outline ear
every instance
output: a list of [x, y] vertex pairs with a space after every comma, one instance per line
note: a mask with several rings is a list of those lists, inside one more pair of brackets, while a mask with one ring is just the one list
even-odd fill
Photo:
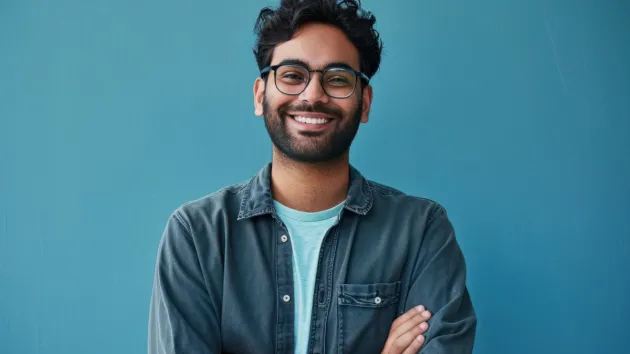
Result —
[[263, 116], [263, 104], [265, 88], [265, 81], [261, 78], [257, 78], [254, 83], [253, 91], [254, 95], [254, 104], [255, 108], [254, 112], [256, 116]]
[[369, 119], [369, 114], [372, 101], [373, 97], [373, 90], [371, 85], [367, 85], [362, 91], [362, 98], [363, 100], [361, 109], [362, 109], [361, 119], [361, 123], [367, 123]]

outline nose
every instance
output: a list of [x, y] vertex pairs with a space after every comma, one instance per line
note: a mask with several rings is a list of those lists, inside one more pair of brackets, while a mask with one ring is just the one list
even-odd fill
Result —
[[321, 77], [322, 73], [318, 72], [312, 72], [310, 79], [305, 89], [300, 95], [300, 100], [313, 104], [317, 102], [328, 103], [330, 98], [325, 92], [322, 86], [321, 81]]

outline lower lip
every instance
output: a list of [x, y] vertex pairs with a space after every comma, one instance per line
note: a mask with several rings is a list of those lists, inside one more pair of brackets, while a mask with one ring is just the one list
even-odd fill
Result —
[[291, 117], [287, 117], [291, 122], [303, 130], [314, 131], [321, 131], [326, 129], [331, 124], [332, 120], [332, 119], [327, 121], [326, 123], [320, 124], [315, 124], [303, 123], [296, 120]]

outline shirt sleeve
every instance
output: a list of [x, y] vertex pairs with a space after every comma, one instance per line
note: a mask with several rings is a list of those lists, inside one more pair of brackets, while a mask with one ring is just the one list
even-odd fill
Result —
[[463, 254], [456, 240], [454, 229], [443, 207], [437, 206], [429, 221], [419, 250], [420, 254], [414, 267], [414, 273], [405, 306], [408, 310], [417, 305], [423, 305], [432, 313], [432, 317], [429, 321], [429, 329], [425, 334], [425, 343], [419, 353], [424, 354], [472, 354], [476, 331], [477, 317], [466, 284], [466, 266]]
[[210, 291], [204, 276], [190, 226], [177, 210], [169, 220], [164, 231], [158, 250], [150, 305], [148, 337], [148, 354], [202, 353], [207, 354], [220, 353], [221, 347], [219, 314], [220, 302], [216, 291]]

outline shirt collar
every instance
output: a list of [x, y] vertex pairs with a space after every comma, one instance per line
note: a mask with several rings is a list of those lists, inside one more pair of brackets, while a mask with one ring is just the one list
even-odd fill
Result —
[[[271, 189], [271, 171], [272, 165], [270, 161], [254, 176], [250, 179], [244, 187], [241, 192], [242, 197], [238, 216], [238, 220], [244, 219], [265, 214], [270, 214], [274, 212], [273, 199]], [[362, 176], [359, 171], [350, 165], [350, 177], [348, 193], [344, 208], [357, 214], [364, 215], [371, 209], [373, 201], [372, 189], [367, 179]]]

